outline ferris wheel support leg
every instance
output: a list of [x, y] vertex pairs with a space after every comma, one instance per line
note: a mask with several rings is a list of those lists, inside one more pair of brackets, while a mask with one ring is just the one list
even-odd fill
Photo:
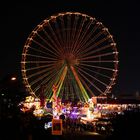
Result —
[[73, 66], [70, 67], [77, 82], [81, 91], [86, 102], [89, 100], [89, 97], [86, 91], [79, 78]]

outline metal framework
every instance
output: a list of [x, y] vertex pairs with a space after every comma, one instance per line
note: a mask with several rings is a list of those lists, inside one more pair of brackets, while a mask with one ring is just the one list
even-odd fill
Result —
[[53, 85], [58, 85], [57, 96], [63, 99], [87, 101], [90, 97], [97, 96], [108, 94], [111, 90], [112, 86], [114, 85], [118, 70], [118, 52], [113, 38], [106, 27], [102, 23], [97, 21], [94, 17], [88, 16], [88, 15], [76, 12], [66, 12], [55, 15], [48, 18], [43, 21], [32, 31], [27, 40], [24, 46], [22, 54], [21, 67], [23, 79], [25, 85], [27, 90], [31, 95], [39, 97], [40, 95], [42, 85], [45, 87], [44, 94], [46, 98], [51, 99], [52, 95], [52, 89]]

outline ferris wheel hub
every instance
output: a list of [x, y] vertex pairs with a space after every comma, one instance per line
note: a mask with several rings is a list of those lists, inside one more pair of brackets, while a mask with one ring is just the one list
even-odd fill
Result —
[[74, 54], [70, 53], [66, 53], [64, 56], [64, 60], [68, 66], [72, 66], [77, 65], [79, 64], [78, 60], [75, 56]]

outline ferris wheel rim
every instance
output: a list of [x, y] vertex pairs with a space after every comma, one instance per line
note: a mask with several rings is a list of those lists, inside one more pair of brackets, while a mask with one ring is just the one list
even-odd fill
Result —
[[[43, 26], [46, 26], [46, 24], [50, 24], [50, 20], [51, 21], [62, 16], [62, 17], [67, 15], [75, 15], [85, 17], [90, 19], [91, 21], [91, 22], [95, 20], [96, 23], [100, 25], [100, 23], [94, 18], [85, 14], [84, 14], [77, 12], [62, 12], [64, 13], [59, 13], [55, 15], [51, 16], [51, 17], [44, 20], [38, 25], [35, 27], [27, 39], [27, 40], [24, 46], [22, 56], [21, 67], [22, 71], [23, 79], [24, 82], [27, 87], [28, 91], [29, 92], [33, 95], [36, 96], [35, 92], [32, 89], [28, 80], [26, 72], [26, 68], [25, 66], [27, 62], [26, 59], [28, 50], [30, 47], [30, 41], [34, 41], [34, 37], [36, 36], [37, 32], [41, 30]], [[118, 65], [118, 53], [116, 47], [116, 45], [113, 38], [112, 37], [111, 35], [110, 37], [112, 40], [112, 42], [110, 43], [114, 44], [114, 51], [110, 53], [111, 56], [112, 53], [114, 53], [114, 68], [111, 68], [109, 69], [113, 71], [112, 79], [111, 77], [110, 82], [106, 87], [106, 90], [101, 94], [107, 94], [115, 83], [116, 75], [117, 77]], [[102, 69], [103, 67], [96, 66], [97, 69], [97, 67]], [[59, 50], [57, 50], [56, 53], [59, 53]], [[106, 32], [110, 35], [109, 31]], [[109, 55], [110, 54], [106, 54], [108, 53], [105, 54], [107, 55]], [[100, 53], [99, 56], [100, 57], [101, 57]], [[45, 60], [44, 63], [46, 63]], [[81, 44], [83, 43], [82, 41]], [[77, 52], [79, 51], [78, 49]], [[102, 54], [102, 55], [106, 55], [103, 54]], [[84, 64], [84, 59], [83, 62]], [[96, 57], [98, 57], [97, 55]], [[57, 59], [57, 56], [56, 57]], [[106, 61], [107, 63], [107, 60]], [[42, 62], [43, 64], [43, 61]]]

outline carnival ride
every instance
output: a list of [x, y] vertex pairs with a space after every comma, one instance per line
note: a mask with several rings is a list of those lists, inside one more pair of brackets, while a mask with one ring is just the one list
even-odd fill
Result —
[[[33, 30], [27, 39], [22, 52], [21, 69], [24, 83], [28, 93], [33, 97], [41, 100], [41, 106], [44, 106], [46, 100], [52, 102], [54, 107], [54, 104], [58, 105], [56, 100], [59, 99], [63, 102], [68, 101], [72, 102], [79, 101], [87, 103], [90, 99], [104, 95], [105, 95], [111, 92], [112, 87], [115, 83], [116, 78], [118, 70], [118, 53], [115, 42], [113, 39], [113, 37], [108, 30], [102, 23], [97, 21], [95, 18], [85, 14], [77, 12], [66, 12], [62, 13], [59, 13], [48, 18], [43, 21], [38, 25]], [[54, 86], [57, 87], [54, 93]]]

